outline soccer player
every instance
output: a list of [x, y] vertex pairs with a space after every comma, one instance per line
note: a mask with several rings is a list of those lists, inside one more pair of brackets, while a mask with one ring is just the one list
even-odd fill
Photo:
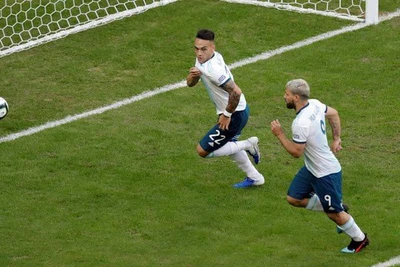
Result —
[[[297, 158], [304, 154], [305, 167], [304, 165], [295, 176], [288, 189], [287, 200], [290, 204], [296, 207], [303, 207], [309, 210], [325, 212], [330, 219], [336, 223], [338, 232], [343, 232], [350, 236], [352, 239], [349, 245], [341, 250], [341, 252], [348, 253], [357, 253], [369, 244], [369, 240], [366, 234], [362, 232], [351, 215], [345, 212], [342, 202], [342, 175], [341, 166], [334, 154], [342, 149], [341, 144], [341, 127], [339, 114], [335, 109], [326, 105], [315, 99], [309, 99], [310, 95], [310, 88], [307, 82], [301, 78], [289, 81], [286, 85], [284, 97], [287, 108], [296, 110], [296, 117], [292, 124], [292, 140], [289, 140], [285, 135], [278, 120], [271, 121], [271, 131], [278, 139], [288, 153]], [[333, 141], [330, 148], [328, 144], [326, 133], [326, 124], [325, 119], [326, 117], [332, 129]]]
[[202, 29], [197, 32], [194, 44], [194, 50], [196, 57], [195, 66], [190, 68], [189, 73], [186, 80], [189, 87], [193, 87], [201, 80], [216, 108], [216, 112], [218, 116], [218, 121], [204, 136], [198, 144], [196, 149], [199, 156], [206, 158], [210, 158], [222, 156], [229, 156], [246, 175], [245, 179], [233, 185], [237, 188], [245, 188], [264, 184], [264, 177], [254, 166], [247, 155], [246, 151], [251, 155], [255, 163], [258, 164], [260, 160], [260, 155], [257, 137], [251, 137], [247, 140], [237, 141], [248, 120], [249, 114], [249, 109], [244, 95], [239, 87], [235, 82], [232, 74], [225, 62], [221, 54], [215, 51], [214, 32], [207, 29]]

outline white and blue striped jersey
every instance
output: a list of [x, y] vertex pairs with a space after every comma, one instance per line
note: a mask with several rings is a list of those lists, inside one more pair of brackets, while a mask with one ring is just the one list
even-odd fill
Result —
[[[195, 67], [197, 67], [202, 72], [201, 80], [207, 90], [210, 97], [216, 108], [216, 113], [219, 114], [223, 113], [228, 103], [229, 97], [229, 93], [224, 90], [221, 86], [230, 80], [234, 80], [232, 75], [221, 54], [215, 51], [212, 58], [202, 64], [196, 59]], [[243, 111], [246, 107], [246, 102], [244, 94], [242, 92], [239, 103], [235, 111]]]
[[307, 105], [297, 112], [296, 117], [292, 124], [292, 138], [295, 143], [305, 143], [304, 159], [306, 168], [316, 177], [318, 178], [341, 171], [341, 165], [329, 147], [326, 133], [325, 114], [327, 110], [327, 106], [316, 99], [309, 99]]

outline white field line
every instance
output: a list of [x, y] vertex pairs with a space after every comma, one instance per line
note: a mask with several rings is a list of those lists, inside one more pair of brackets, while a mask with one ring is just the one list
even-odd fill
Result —
[[397, 266], [395, 265], [400, 266], [400, 256], [398, 256], [393, 258], [388, 261], [376, 264], [370, 267], [386, 267]]
[[21, 137], [32, 135], [41, 131], [52, 128], [75, 121], [81, 119], [94, 115], [103, 113], [109, 110], [116, 109], [123, 106], [136, 102], [140, 100], [148, 98], [161, 93], [184, 87], [186, 84], [185, 80], [177, 83], [158, 88], [151, 91], [146, 91], [138, 95], [119, 101], [107, 106], [101, 107], [96, 109], [72, 116], [68, 116], [63, 119], [55, 121], [48, 122], [44, 124], [35, 127], [29, 128], [20, 132], [8, 135], [0, 138], [0, 143], [11, 141], [17, 139]]
[[[156, 88], [150, 91], [146, 91], [138, 95], [119, 101], [107, 106], [102, 107], [76, 115], [68, 116], [63, 119], [55, 121], [51, 121], [38, 126], [29, 128], [20, 132], [14, 133], [6, 136], [0, 137], [0, 143], [12, 141], [22, 137], [27, 136], [52, 128], [94, 115], [103, 113], [107, 111], [121, 107], [159, 94], [181, 88], [186, 86], [185, 80], [172, 84], [158, 88]], [[341, 28], [341, 29], [329, 32], [300, 41], [291, 45], [282, 47], [274, 50], [268, 51], [258, 55], [238, 61], [230, 65], [231, 69], [247, 65], [261, 60], [265, 60], [276, 55], [292, 50], [309, 45], [313, 43], [327, 39], [344, 33], [354, 31], [368, 26], [370, 26], [364, 23], [359, 23], [354, 25]], [[395, 17], [400, 16], [400, 9], [395, 12], [383, 17], [380, 21], [388, 20]]]
[[154, 2], [145, 6], [140, 6], [131, 10], [123, 11], [115, 14], [109, 15], [103, 18], [96, 20], [90, 22], [85, 24], [76, 26], [70, 29], [62, 30], [56, 33], [51, 34], [39, 39], [29, 41], [29, 42], [9, 48], [0, 52], [0, 58], [2, 57], [31, 48], [37, 46], [65, 37], [69, 35], [77, 33], [106, 24], [113, 22], [113, 21], [121, 19], [144, 12], [151, 9], [162, 6], [178, 1], [179, 0], [164, 0], [164, 2]]

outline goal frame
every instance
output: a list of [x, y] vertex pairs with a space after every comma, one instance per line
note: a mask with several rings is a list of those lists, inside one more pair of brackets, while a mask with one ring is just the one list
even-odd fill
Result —
[[[6, 35], [0, 35], [1, 38], [0, 43], [0, 58], [13, 53], [29, 49], [33, 47], [53, 41], [67, 36], [76, 33], [100, 26], [121, 19], [144, 12], [150, 9], [169, 4], [180, 0], [158, 0], [149, 4], [145, 1], [152, 1], [150, 0], [142, 0], [145, 6], [139, 6], [133, 9], [123, 11], [112, 14], [109, 14], [99, 19], [91, 20], [82, 24], [78, 24], [68, 28], [55, 31], [38, 37], [32, 36], [29, 31], [30, 38], [21, 42], [3, 46], [3, 38], [10, 38]], [[379, 0], [351, 0], [354, 8], [354, 6], [359, 7], [362, 15], [354, 16], [350, 14], [350, 7], [347, 8], [348, 14], [331, 11], [322, 11], [309, 8], [298, 7], [300, 6], [310, 4], [316, 5], [321, 3], [328, 3], [327, 0], [312, 0], [309, 2], [305, 2], [305, 0], [299, 0], [299, 2], [294, 2], [298, 0], [288, 0], [288, 3], [282, 3], [284, 0], [279, 1], [275, 0], [271, 0], [272, 2], [260, 0], [219, 0], [226, 2], [244, 4], [249, 4], [298, 12], [303, 13], [310, 13], [356, 21], [366, 23], [367, 25], [380, 23], [378, 14], [379, 10]], [[338, 1], [340, 7], [342, 0], [331, 0], [334, 1]], [[360, 1], [359, 4], [354, 5], [354, 1]], [[31, 0], [20, 0], [23, 1], [33, 1]], [[1, 8], [0, 10], [0, 16], [2, 15]], [[361, 6], [361, 3], [365, 3], [366, 4]], [[134, 2], [137, 0], [131, 0]]]
[[[123, 11], [112, 14], [107, 15], [99, 19], [93, 20], [82, 24], [78, 24], [69, 28], [60, 30], [55, 32], [51, 32], [43, 36], [39, 37], [34, 37], [28, 40], [18, 43], [7, 46], [3, 50], [0, 46], [0, 58], [11, 54], [25, 50], [56, 40], [63, 38], [69, 35], [84, 31], [93, 28], [118, 20], [138, 14], [145, 12], [151, 9], [169, 4], [180, 0], [161, 0], [147, 4], [147, 0], [143, 0], [144, 6], [139, 6], [133, 9]], [[3, 45], [2, 41], [0, 45]], [[30, 1], [32, 0], [25, 0]]]
[[364, 11], [366, 15], [362, 18], [356, 16], [352, 16], [346, 15], [332, 11], [322, 11], [311, 9], [307, 9], [289, 5], [291, 4], [282, 4], [278, 3], [264, 2], [256, 0], [221, 0], [226, 2], [233, 3], [250, 4], [254, 5], [267, 7], [274, 8], [302, 13], [306, 13], [317, 14], [332, 17], [336, 17], [341, 19], [350, 20], [358, 22], [363, 22], [369, 25], [376, 24], [379, 22], [379, 0], [361, 0], [365, 2], [365, 7]]

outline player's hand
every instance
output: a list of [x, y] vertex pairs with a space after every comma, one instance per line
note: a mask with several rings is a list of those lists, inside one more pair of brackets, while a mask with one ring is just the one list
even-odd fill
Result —
[[341, 149], [342, 151], [341, 141], [340, 137], [339, 139], [334, 140], [331, 145], [331, 149], [333, 153], [336, 153], [340, 151]]
[[195, 86], [198, 82], [201, 76], [201, 72], [198, 68], [194, 67], [192, 67], [191, 69], [190, 67], [189, 73], [186, 79], [187, 84], [190, 88], [191, 87]]
[[194, 78], [199, 78], [201, 76], [201, 72], [198, 68], [194, 67], [191, 67], [189, 71], [189, 74]]
[[229, 126], [231, 119], [232, 118], [229, 118], [223, 115], [220, 115], [219, 118], [218, 122], [219, 126], [222, 130], [229, 130]]
[[279, 120], [273, 120], [271, 123], [271, 132], [276, 136], [277, 136], [283, 133], [283, 131], [280, 123]]

